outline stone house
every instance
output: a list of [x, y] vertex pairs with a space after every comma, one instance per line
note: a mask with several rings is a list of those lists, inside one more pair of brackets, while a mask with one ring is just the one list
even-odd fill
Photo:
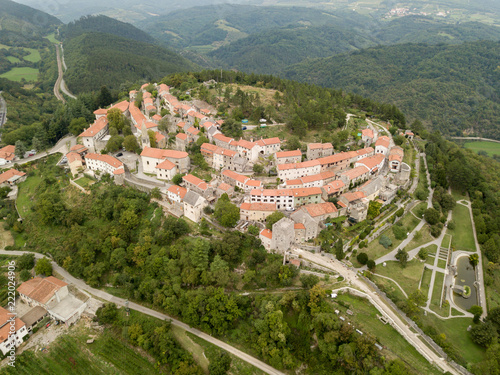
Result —
[[207, 200], [197, 193], [193, 191], [189, 190], [184, 197], [183, 202], [184, 216], [189, 219], [196, 223], [199, 223], [201, 219], [203, 210], [208, 204]]
[[309, 143], [307, 146], [307, 159], [310, 160], [321, 158], [333, 155], [333, 145], [330, 143]]

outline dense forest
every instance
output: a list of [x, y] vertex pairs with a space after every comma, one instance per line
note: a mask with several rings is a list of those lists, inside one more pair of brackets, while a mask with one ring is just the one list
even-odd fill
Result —
[[186, 71], [196, 69], [195, 65], [179, 55], [165, 48], [124, 38], [109, 34], [91, 32], [65, 41], [65, 57], [68, 68], [65, 74], [65, 80], [70, 90], [76, 94], [98, 90], [103, 86], [115, 89], [124, 84], [131, 85], [138, 81], [158, 80], [170, 73]]
[[352, 92], [394, 104], [410, 118], [418, 118], [426, 124], [448, 135], [476, 134], [491, 138], [500, 139], [499, 115], [500, 111], [500, 70], [498, 66], [500, 55], [500, 42], [483, 41], [458, 45], [436, 45], [408, 44], [385, 47], [377, 47], [351, 53], [294, 65], [286, 70], [285, 76], [291, 79], [340, 88]]
[[82, 17], [78, 20], [69, 23], [62, 28], [60, 32], [62, 37], [66, 39], [74, 38], [82, 34], [90, 32], [94, 32], [110, 34], [124, 38], [146, 43], [153, 43], [156, 41], [150, 35], [128, 23], [122, 22], [103, 15], [99, 15], [95, 16], [86, 16]]

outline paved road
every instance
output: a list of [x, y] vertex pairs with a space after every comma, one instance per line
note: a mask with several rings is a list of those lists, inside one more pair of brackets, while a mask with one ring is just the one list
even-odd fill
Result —
[[385, 302], [379, 295], [368, 287], [362, 280], [357, 277], [356, 272], [348, 268], [342, 263], [336, 260], [329, 259], [322, 256], [298, 249], [293, 249], [293, 252], [302, 257], [302, 258], [333, 270], [343, 276], [348, 283], [365, 293], [369, 297], [371, 302], [380, 312], [384, 316], [394, 323], [394, 328], [413, 346], [430, 362], [435, 364], [441, 368], [444, 372], [448, 371], [453, 374], [458, 375], [460, 374], [445, 360], [438, 355], [418, 338], [418, 334], [414, 333], [407, 324], [403, 322], [400, 318]]
[[61, 55], [62, 45], [60, 50], [60, 44], [55, 44], [58, 69], [58, 77], [55, 84], [54, 89], [54, 94], [59, 101], [66, 102], [62, 94], [61, 96], [60, 90], [65, 94], [71, 98], [76, 99], [76, 97], [67, 90], [63, 77], [63, 66], [62, 59], [64, 59], [63, 56], [61, 60]]
[[7, 120], [7, 105], [5, 101], [1, 95], [2, 93], [2, 91], [0, 91], [0, 128]]
[[477, 137], [450, 137], [451, 139], [462, 140], [477, 140], [488, 141], [493, 142], [500, 143], [500, 140], [491, 139], [487, 138]]
[[64, 155], [69, 152], [70, 147], [76, 144], [76, 137], [72, 136], [66, 136], [59, 140], [54, 147], [47, 151], [41, 152], [32, 156], [23, 159], [15, 160], [14, 163], [19, 165], [28, 163], [29, 162], [40, 159], [49, 155], [60, 152]]
[[[128, 302], [128, 307], [132, 309], [153, 317], [163, 320], [171, 320], [172, 324], [177, 326], [225, 350], [258, 368], [268, 374], [275, 375], [286, 375], [263, 362], [237, 349], [230, 345], [207, 334], [167, 315], [132, 302]], [[52, 260], [53, 270], [63, 277], [64, 281], [74, 285], [78, 288], [106, 301], [115, 303], [118, 306], [125, 306], [126, 300], [112, 295], [103, 291], [91, 287], [81, 280], [74, 277]], [[26, 251], [12, 251], [0, 250], [0, 255], [22, 255], [26, 253], [34, 253], [36, 258], [43, 258], [45, 255], [38, 253]]]

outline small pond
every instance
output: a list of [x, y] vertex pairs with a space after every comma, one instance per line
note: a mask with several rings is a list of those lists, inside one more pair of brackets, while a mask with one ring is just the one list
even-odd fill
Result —
[[461, 308], [465, 310], [469, 310], [473, 305], [478, 305], [477, 298], [477, 290], [474, 284], [475, 280], [475, 272], [467, 256], [461, 256], [457, 261], [457, 275], [455, 279], [455, 286], [465, 287], [467, 285], [470, 289], [470, 297], [466, 298], [460, 295], [453, 291], [453, 296], [455, 304]]

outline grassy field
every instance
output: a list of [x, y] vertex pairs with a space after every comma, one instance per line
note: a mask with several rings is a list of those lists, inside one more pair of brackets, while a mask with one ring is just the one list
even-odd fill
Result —
[[30, 210], [33, 205], [33, 201], [32, 197], [34, 196], [36, 189], [38, 185], [42, 180], [38, 175], [34, 175], [29, 177], [23, 182], [19, 184], [19, 190], [18, 197], [16, 202], [20, 215], [23, 216]]
[[445, 269], [446, 267], [446, 261], [442, 259], [439, 259], [438, 262], [437, 266], [440, 268]]
[[438, 332], [444, 334], [447, 339], [463, 358], [467, 362], [472, 363], [476, 363], [484, 360], [485, 354], [485, 349], [484, 349], [473, 342], [470, 335], [467, 331], [468, 326], [472, 324], [472, 318], [456, 318], [444, 320], [440, 319], [432, 314], [428, 314], [422, 317], [422, 321], [424, 324], [433, 326]]
[[[232, 361], [230, 369], [228, 374], [235, 375], [264, 375], [265, 373], [248, 363], [233, 355], [229, 353]], [[196, 345], [202, 348], [204, 355], [208, 360], [208, 362], [214, 359], [218, 354], [220, 349], [214, 345], [196, 336], [189, 333], [186, 333], [188, 339]]]
[[75, 184], [76, 183], [82, 187], [86, 189], [91, 185], [95, 183], [95, 181], [85, 176], [83, 177], [82, 177], [77, 180], [75, 180]]
[[[354, 312], [354, 316], [348, 316], [348, 320], [352, 322], [356, 328], [373, 336], [386, 348], [383, 354], [388, 359], [398, 358], [409, 365], [419, 374], [439, 374], [441, 373], [427, 361], [393, 328], [389, 324], [385, 325], [376, 317], [380, 313], [369, 303], [365, 299], [354, 297], [348, 294], [338, 295], [337, 299], [347, 303], [351, 306], [350, 309]], [[338, 305], [336, 307], [345, 315], [345, 307]]]
[[55, 33], [53, 33], [51, 34], [44, 37], [44, 38], [48, 39], [51, 43], [54, 43], [55, 44], [60, 42], [55, 38]]
[[441, 242], [441, 247], [448, 248], [450, 248], [449, 247], [451, 243], [452, 236], [451, 235], [447, 233], [444, 237], [442, 243]]
[[40, 61], [41, 60], [41, 56], [38, 50], [30, 48], [26, 48], [24, 49], [30, 52], [30, 54], [24, 57], [24, 60], [35, 63]]
[[171, 325], [171, 329], [173, 334], [183, 348], [188, 351], [192, 354], [195, 361], [207, 374], [208, 372], [209, 361], [204, 354], [204, 349], [198, 344], [194, 342], [191, 338], [187, 336], [187, 332], [181, 328], [176, 326]]
[[427, 297], [428, 295], [430, 284], [432, 272], [430, 269], [426, 268], [425, 268], [423, 272], [422, 278], [420, 286], [420, 289], [425, 296]]
[[471, 150], [475, 152], [484, 151], [490, 156], [496, 155], [500, 155], [500, 143], [485, 141], [471, 141], [473, 142], [468, 142], [464, 143], [464, 147]]
[[412, 212], [418, 217], [422, 217], [422, 216], [424, 212], [427, 207], [427, 202], [420, 202], [411, 209]]
[[449, 232], [452, 236], [452, 245], [455, 249], [459, 250], [463, 250], [476, 251], [475, 246], [472, 229], [472, 225], [468, 208], [458, 203], [453, 210], [453, 220], [456, 226], [454, 230], [450, 230]]
[[416, 248], [434, 240], [430, 232], [429, 226], [427, 224], [423, 226], [421, 230], [416, 233], [415, 234], [413, 238], [407, 246], [406, 249], [408, 251]]
[[441, 299], [442, 292], [444, 281], [444, 273], [438, 272], [436, 272], [435, 278], [432, 295], [431, 298], [431, 305], [433, 305], [437, 307], [439, 307]]
[[21, 60], [16, 57], [12, 56], [8, 56], [6, 57], [9, 62], [13, 63], [17, 63], [21, 61]]
[[468, 200], [468, 198], [466, 194], [463, 194], [459, 191], [455, 189], [451, 189], [452, 193], [451, 193], [453, 198], [457, 201], [464, 200]]
[[9, 71], [1, 75], [0, 76], [0, 77], [5, 78], [12, 81], [20, 82], [23, 78], [27, 81], [36, 81], [38, 77], [39, 71], [38, 69], [27, 67], [15, 67], [17, 68], [13, 68]]
[[106, 333], [99, 337], [91, 344], [86, 344], [89, 335], [74, 331], [70, 334], [61, 336], [53, 343], [46, 352], [38, 351], [27, 351], [17, 356], [15, 369], [7, 366], [1, 370], [0, 374], [15, 374], [19, 375], [48, 374], [135, 374], [139, 375], [146, 374], [160, 374], [155, 365], [133, 348], [123, 342], [112, 334]]
[[415, 259], [409, 262], [408, 262], [406, 267], [402, 268], [399, 262], [396, 261], [386, 262], [386, 267], [379, 265], [376, 270], [375, 273], [394, 279], [405, 291], [408, 295], [417, 290], [424, 266], [424, 263], [419, 260]]
[[[407, 299], [407, 295], [405, 296], [404, 294], [395, 282], [376, 275], [373, 275], [372, 278], [376, 285], [380, 288], [389, 296], [391, 296], [391, 298], [395, 297], [399, 300], [403, 301]], [[377, 272], [377, 270], [374, 271]]]

